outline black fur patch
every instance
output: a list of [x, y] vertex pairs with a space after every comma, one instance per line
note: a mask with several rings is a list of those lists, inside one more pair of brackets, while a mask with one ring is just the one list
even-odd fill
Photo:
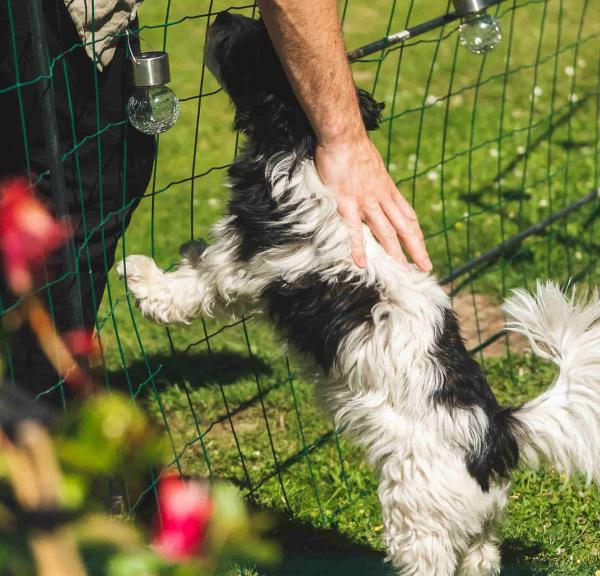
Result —
[[201, 238], [189, 241], [179, 246], [179, 251], [180, 255], [188, 260], [192, 266], [196, 267], [199, 265], [203, 255], [208, 246], [207, 242]]
[[[229, 169], [229, 178], [233, 185], [231, 200], [229, 204], [229, 213], [234, 216], [233, 223], [241, 239], [238, 256], [242, 261], [247, 261], [261, 251], [288, 243], [311, 240], [293, 234], [287, 225], [281, 223], [295, 207], [282, 208], [281, 204], [285, 202], [285, 195], [276, 202], [272, 197], [270, 184], [266, 179], [267, 160], [274, 154], [280, 152], [293, 153], [299, 160], [314, 157], [315, 137], [298, 103], [286, 102], [269, 94], [259, 105], [256, 101], [250, 109], [238, 108], [236, 114], [236, 127], [246, 132], [248, 139], [243, 152]], [[377, 128], [383, 104], [379, 104], [366, 92], [358, 90], [358, 97], [366, 128], [370, 130]]]
[[372, 321], [372, 309], [380, 300], [380, 294], [376, 287], [350, 282], [346, 279], [342, 282], [336, 283], [325, 282], [317, 273], [310, 273], [293, 285], [282, 282], [272, 283], [263, 293], [270, 316], [280, 330], [284, 332], [298, 351], [312, 357], [327, 374], [334, 362], [341, 340], [353, 330]]
[[231, 167], [229, 171], [230, 178], [233, 184], [232, 195], [229, 204], [229, 213], [234, 217], [232, 223], [240, 238], [237, 257], [243, 261], [247, 261], [261, 251], [278, 246], [303, 240], [310, 242], [310, 238], [293, 234], [288, 225], [283, 225], [284, 220], [295, 207], [282, 207], [281, 203], [286, 201], [285, 192], [280, 201], [275, 201], [272, 196], [271, 187], [265, 177], [266, 163], [259, 154], [257, 157], [249, 159], [240, 158]]
[[437, 342], [437, 355], [445, 369], [445, 379], [443, 388], [435, 394], [434, 401], [448, 409], [480, 407], [488, 417], [489, 425], [487, 434], [480, 451], [471, 450], [467, 456], [467, 467], [469, 472], [485, 492], [489, 489], [492, 474], [508, 477], [511, 470], [517, 465], [519, 456], [517, 442], [511, 430], [512, 415], [515, 409], [500, 407], [480, 367], [468, 353], [461, 336], [457, 319], [453, 311], [447, 310], [444, 317], [444, 327]]
[[378, 129], [381, 121], [381, 116], [385, 107], [384, 103], [376, 101], [371, 94], [361, 89], [357, 89], [357, 93], [361, 115], [367, 131], [373, 131]]

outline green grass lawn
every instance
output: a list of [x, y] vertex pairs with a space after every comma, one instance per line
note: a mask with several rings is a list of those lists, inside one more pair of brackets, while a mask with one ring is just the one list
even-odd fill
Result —
[[[415, 45], [353, 65], [356, 81], [386, 103], [385, 121], [374, 137], [402, 191], [413, 201], [425, 231], [437, 275], [441, 276], [592, 190], [599, 182], [599, 68], [600, 6], [593, 0], [521, 0], [504, 2], [499, 8], [505, 39], [497, 51], [484, 58], [471, 55], [458, 45], [454, 26], [430, 33]], [[213, 320], [167, 330], [141, 319], [113, 271], [100, 314], [108, 384], [127, 389], [153, 413], [172, 441], [174, 464], [187, 473], [230, 478], [259, 504], [286, 511], [312, 528], [312, 542], [329, 541], [331, 528], [345, 543], [323, 557], [316, 547], [300, 554], [303, 566], [280, 573], [307, 574], [332, 572], [314, 567], [335, 557], [335, 550], [363, 574], [384, 573], [379, 554], [371, 558], [364, 549], [382, 550], [380, 516], [375, 494], [376, 480], [357, 449], [331, 432], [331, 424], [315, 401], [311, 374], [298, 376], [293, 359], [289, 366], [284, 347], [267, 325], [257, 319], [237, 320], [225, 327]], [[201, 64], [208, 12], [245, 4], [203, 0], [152, 1], [141, 9], [145, 49], [169, 49], [174, 89], [183, 102], [179, 124], [160, 138], [155, 177], [124, 238], [125, 253], [153, 253], [159, 265], [167, 267], [177, 260], [178, 246], [193, 237], [204, 236], [226, 207], [225, 168], [235, 154], [237, 138], [231, 130], [232, 114], [227, 98]], [[593, 575], [600, 567], [600, 496], [597, 490], [544, 471], [517, 473], [504, 530], [507, 574]], [[458, 278], [454, 287], [472, 306], [466, 313], [478, 323], [512, 286], [531, 287], [538, 277], [564, 281], [570, 276], [592, 284], [600, 280], [598, 223], [598, 202], [584, 207], [471, 276]], [[445, 2], [374, 0], [349, 0], [344, 10], [348, 47], [355, 47], [443, 12]], [[501, 401], [514, 404], [532, 396], [551, 383], [552, 370], [528, 355], [521, 346], [506, 346], [505, 353], [485, 357], [485, 368]], [[298, 552], [290, 551], [286, 558], [294, 567]], [[274, 458], [283, 472], [275, 474]], [[482, 327], [481, 340], [491, 335]], [[487, 310], [478, 307], [484, 296]]]

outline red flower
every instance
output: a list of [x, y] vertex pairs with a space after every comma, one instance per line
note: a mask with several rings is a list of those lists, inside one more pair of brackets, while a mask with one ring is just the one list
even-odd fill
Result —
[[45, 256], [62, 245], [69, 234], [65, 224], [57, 221], [37, 198], [25, 178], [16, 178], [0, 183], [0, 250], [4, 272], [9, 286], [14, 293], [21, 294], [28, 292], [33, 288], [34, 276], [44, 261]]
[[162, 555], [171, 560], [180, 560], [191, 557], [202, 552], [203, 542], [206, 529], [212, 513], [212, 503], [209, 493], [208, 488], [195, 481], [184, 481], [174, 475], [170, 475], [161, 480], [158, 492], [161, 525], [154, 542], [155, 546]]
[[72, 354], [79, 357], [83, 357], [92, 359], [98, 356], [99, 352], [99, 347], [97, 339], [94, 335], [93, 331], [83, 328], [75, 329], [65, 333], [63, 338], [67, 347]]

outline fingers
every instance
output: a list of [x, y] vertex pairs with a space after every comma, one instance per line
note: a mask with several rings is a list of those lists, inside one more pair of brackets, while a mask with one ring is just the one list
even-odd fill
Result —
[[415, 212], [397, 190], [394, 190], [393, 201], [386, 202], [382, 207], [385, 215], [389, 220], [397, 233], [404, 247], [415, 264], [423, 271], [427, 272], [432, 269], [432, 264], [429, 258], [425, 244], [423, 234], [418, 222]]
[[362, 268], [366, 266], [366, 255], [362, 225], [362, 221], [358, 212], [356, 209], [350, 209], [339, 206], [338, 209], [348, 228], [351, 253], [354, 261], [356, 265]]
[[415, 211], [397, 189], [374, 145], [365, 135], [364, 139], [348, 143], [343, 142], [326, 146], [318, 145], [315, 154], [315, 161], [319, 173], [323, 181], [334, 193], [339, 212], [349, 230], [351, 254], [357, 266], [362, 267], [367, 266], [362, 223], [366, 223], [386, 252], [399, 262], [407, 263], [406, 253], [422, 271], [430, 271], [432, 267]]
[[365, 221], [382, 246], [391, 256], [401, 263], [406, 264], [407, 260], [400, 245], [400, 241], [395, 227], [390, 221], [379, 205], [375, 205], [367, 211]]
[[413, 261], [421, 270], [427, 272], [433, 268], [425, 246], [423, 234], [419, 226], [414, 211], [396, 190], [397, 195], [402, 199], [397, 203], [391, 200], [381, 204], [373, 204], [365, 209], [362, 219], [358, 209], [347, 207], [338, 207], [349, 231], [351, 254], [356, 265], [360, 267], [366, 266], [366, 256], [362, 226], [363, 219], [384, 249], [400, 263], [407, 264], [407, 259], [402, 249], [403, 245]]

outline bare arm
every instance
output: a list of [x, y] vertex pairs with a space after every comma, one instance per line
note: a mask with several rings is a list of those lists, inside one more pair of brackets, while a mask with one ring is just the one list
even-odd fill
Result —
[[363, 221], [369, 226], [387, 252], [401, 262], [406, 262], [401, 243], [415, 263], [424, 271], [430, 271], [431, 265], [415, 212], [398, 190], [385, 168], [382, 158], [368, 137], [362, 122], [355, 89], [347, 59], [335, 0], [257, 0], [260, 10], [270, 35], [295, 92], [317, 135], [316, 164], [322, 179], [335, 193], [339, 211], [350, 231], [352, 255], [357, 265], [365, 266], [366, 260], [362, 230]]

